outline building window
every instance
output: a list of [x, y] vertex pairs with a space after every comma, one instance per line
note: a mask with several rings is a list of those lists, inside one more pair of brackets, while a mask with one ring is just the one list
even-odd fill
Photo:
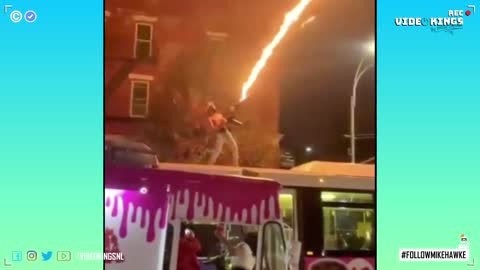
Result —
[[131, 104], [130, 113], [132, 117], [146, 117], [148, 114], [148, 108], [149, 86], [149, 81], [132, 81]]
[[141, 23], [137, 23], [136, 25], [135, 46], [134, 45], [135, 53], [135, 58], [147, 58], [152, 56], [152, 45], [153, 37], [152, 39], [153, 31], [153, 25], [151, 24]]

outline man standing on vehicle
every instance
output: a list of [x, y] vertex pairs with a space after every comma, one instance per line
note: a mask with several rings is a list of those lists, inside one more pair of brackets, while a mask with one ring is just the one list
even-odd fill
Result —
[[[215, 164], [217, 160], [223, 149], [225, 142], [229, 146], [232, 153], [232, 160], [233, 166], [239, 166], [239, 152], [237, 143], [235, 139], [231, 133], [227, 125], [230, 122], [224, 116], [224, 115], [218, 112], [213, 102], [210, 102], [207, 107], [208, 121], [211, 127], [216, 133], [216, 137], [214, 149], [211, 153], [208, 164]], [[241, 125], [241, 122], [235, 121], [237, 124]]]

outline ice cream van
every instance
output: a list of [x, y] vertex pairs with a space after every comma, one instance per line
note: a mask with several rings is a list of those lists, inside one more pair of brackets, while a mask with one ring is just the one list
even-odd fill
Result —
[[182, 239], [194, 234], [200, 244], [201, 248], [196, 255], [200, 270], [232, 270], [232, 257], [215, 235], [219, 227], [223, 227], [227, 241], [245, 243], [247, 235], [256, 235], [256, 241], [248, 243], [255, 259], [252, 270], [284, 270], [297, 268], [299, 255], [299, 242], [286, 242], [280, 213], [279, 200], [280, 184], [271, 180], [240, 176], [218, 175], [210, 175], [198, 173], [150, 168], [127, 167], [116, 164], [105, 164], [105, 251], [121, 253], [122, 260], [106, 262], [106, 270], [178, 270], [183, 255], [181, 247]]

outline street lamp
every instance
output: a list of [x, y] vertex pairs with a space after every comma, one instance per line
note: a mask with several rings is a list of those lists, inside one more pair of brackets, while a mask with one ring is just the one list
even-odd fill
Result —
[[373, 67], [373, 64], [370, 64], [364, 67], [364, 63], [367, 57], [371, 56], [375, 54], [375, 42], [373, 41], [363, 45], [366, 52], [363, 56], [357, 68], [354, 79], [351, 99], [350, 118], [350, 140], [351, 158], [351, 162], [354, 163], [356, 162], [356, 150], [355, 143], [356, 145], [355, 122], [355, 113], [357, 89], [358, 82], [366, 71]]

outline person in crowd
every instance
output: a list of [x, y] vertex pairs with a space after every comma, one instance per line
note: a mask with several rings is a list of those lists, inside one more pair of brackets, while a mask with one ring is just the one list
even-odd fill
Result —
[[180, 240], [179, 246], [177, 266], [177, 270], [200, 270], [200, 263], [196, 255], [201, 251], [202, 248], [200, 243], [196, 237], [192, 229], [186, 228], [183, 236]]
[[249, 245], [243, 241], [239, 243], [234, 244], [226, 238], [223, 228], [223, 225], [219, 225], [215, 231], [215, 235], [226, 247], [228, 252], [231, 256], [231, 260], [232, 270], [253, 270], [255, 266], [255, 257], [253, 252]]

